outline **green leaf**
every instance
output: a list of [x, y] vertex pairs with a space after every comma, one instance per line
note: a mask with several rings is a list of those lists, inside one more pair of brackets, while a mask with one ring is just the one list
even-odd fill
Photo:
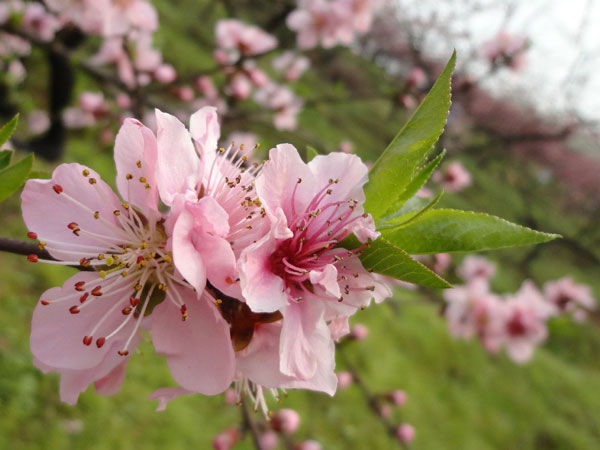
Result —
[[5, 151], [0, 151], [0, 171], [9, 165], [13, 154], [13, 150], [3, 150]]
[[405, 192], [415, 176], [414, 174], [418, 167], [423, 164], [444, 129], [450, 105], [451, 77], [455, 65], [456, 53], [454, 52], [448, 63], [429, 93], [408, 122], [399, 132], [373, 166], [369, 175], [369, 181], [365, 187], [366, 200], [364, 209], [371, 214], [376, 221], [385, 215], [391, 206], [390, 200], [396, 209], [400, 206], [396, 200]]
[[426, 204], [421, 208], [416, 211], [401, 215], [397, 217], [393, 220], [389, 221], [382, 225], [377, 227], [378, 231], [393, 229], [405, 226], [417, 219], [423, 214], [438, 204], [440, 200], [444, 193], [442, 190], [436, 197]]
[[398, 198], [392, 207], [389, 208], [384, 215], [382, 222], [386, 220], [385, 218], [390, 219], [398, 216], [400, 211], [405, 203], [415, 195], [423, 186], [428, 180], [440, 163], [445, 155], [445, 149], [439, 155], [419, 170], [404, 191]]
[[0, 148], [6, 143], [13, 133], [17, 126], [18, 120], [19, 115], [17, 114], [6, 124], [0, 129]]
[[560, 235], [543, 233], [512, 223], [500, 218], [486, 214], [448, 209], [439, 209], [426, 211], [418, 218], [405, 226], [394, 229], [382, 231], [382, 236], [395, 245], [412, 254], [429, 254], [449, 252], [468, 252], [536, 244], [546, 242], [559, 237]]
[[306, 155], [305, 161], [308, 162], [310, 162], [315, 156], [319, 155], [319, 153], [314, 147], [310, 146], [306, 146], [306, 151], [305, 155]]
[[[377, 273], [393, 278], [432, 288], [448, 288], [452, 286], [445, 280], [417, 261], [413, 259], [406, 252], [394, 245], [383, 237], [379, 237], [378, 239], [370, 243], [368, 247], [363, 250], [360, 259], [365, 268]], [[351, 236], [342, 242], [343, 246], [349, 249], [357, 248], [362, 245], [355, 236]]]
[[37, 171], [33, 170], [28, 174], [27, 179], [49, 179], [53, 176], [49, 173], [44, 171]]
[[30, 154], [18, 162], [0, 171], [0, 201], [4, 200], [20, 188], [26, 181], [31, 170], [33, 162], [33, 154]]

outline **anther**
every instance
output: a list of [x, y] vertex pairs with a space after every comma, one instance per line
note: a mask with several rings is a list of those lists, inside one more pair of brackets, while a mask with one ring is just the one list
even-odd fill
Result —
[[43, 299], [39, 302], [43, 305], [46, 306], [50, 304], [51, 303], [47, 300]]
[[142, 264], [140, 263], [144, 262], [144, 257], [140, 255], [141, 256], [138, 256], [136, 260], [136, 264]]
[[91, 344], [92, 340], [92, 336], [84, 336], [83, 339], [83, 344], [87, 346], [89, 346]]
[[125, 209], [129, 209], [129, 207], [130, 207], [128, 203], [124, 202], [123, 204], [122, 202], [122, 207]]
[[134, 288], [137, 292], [138, 291], [142, 289], [142, 285], [140, 285], [139, 283], [135, 285]]
[[100, 214], [99, 211], [95, 211], [93, 214], [93, 216], [95, 219], [99, 219]]
[[79, 303], [84, 303], [88, 297], [89, 295], [89, 293], [85, 292], [87, 293], [85, 293], [81, 296], [79, 300], [81, 302]]
[[188, 317], [189, 316], [187, 311], [187, 307], [184, 303], [184, 305], [181, 305], [180, 312], [181, 310], [182, 320], [183, 321], [185, 321]]
[[46, 242], [42, 241], [40, 241], [38, 245], [38, 247], [40, 250], [44, 250], [46, 245]]
[[101, 286], [96, 286], [91, 292], [92, 295], [95, 296], [101, 296], [102, 294], [101, 290]]
[[129, 173], [127, 174], [125, 175], [127, 176], [125, 176], [127, 180], [129, 180], [133, 179], [133, 175]]
[[120, 211], [118, 210], [114, 210], [113, 213], [115, 216], [119, 216], [120, 215]]
[[29, 254], [27, 257], [28, 261], [31, 262], [38, 262], [38, 256], [35, 254]]
[[69, 308], [69, 312], [72, 314], [78, 314], [80, 311], [78, 306], [76, 305], [74, 305]]
[[75, 290], [80, 291], [84, 291], [84, 289], [85, 281], [80, 281], [76, 283], [75, 284]]
[[139, 181], [142, 183], [146, 183], [147, 181], [146, 177], [143, 177], [143, 176], [139, 178]]
[[121, 356], [126, 356], [130, 353], [126, 350], [119, 350], [117, 353]]
[[142, 164], [141, 160], [139, 160], [136, 162], [136, 166], [139, 168], [143, 167], [142, 166]]
[[82, 175], [85, 177], [89, 176], [90, 173], [88, 169], [84, 169], [82, 172]]
[[132, 308], [130, 307], [126, 307], [124, 308], [123, 308], [121, 312], [122, 312], [123, 315], [128, 315], [132, 312]]
[[106, 338], [105, 337], [101, 337], [96, 340], [96, 346], [99, 348], [101, 348], [104, 344], [106, 340]]
[[369, 286], [365, 287], [366, 290], [373, 291], [375, 290], [375, 286]]
[[140, 300], [139, 298], [132, 297], [131, 296], [129, 300], [132, 307], [136, 307], [139, 304]]
[[34, 232], [28, 232], [27, 235], [28, 238], [35, 240], [37, 239], [37, 234]]
[[63, 188], [60, 185], [56, 184], [53, 186], [53, 190], [57, 193], [55, 194], [59, 194], [63, 192]]
[[89, 178], [89, 180], [88, 180], [91, 185], [96, 184], [97, 180], [96, 179], [92, 177], [93, 178]]
[[299, 185], [302, 181], [302, 178], [298, 178], [297, 182]]

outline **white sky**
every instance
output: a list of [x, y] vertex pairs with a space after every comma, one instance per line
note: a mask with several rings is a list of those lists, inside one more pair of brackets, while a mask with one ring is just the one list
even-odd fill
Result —
[[[516, 73], [506, 69], [486, 80], [486, 85], [496, 92], [506, 92], [532, 103], [548, 113], [571, 111], [575, 112], [584, 119], [600, 123], [600, 0], [414, 0], [397, 0], [402, 6], [401, 12], [405, 19], [415, 18], [422, 20], [424, 29], [432, 21], [452, 31], [451, 38], [425, 32], [427, 39], [426, 47], [437, 54], [448, 56], [452, 47], [456, 47], [459, 55], [459, 64], [466, 61], [486, 41], [494, 37], [502, 27], [512, 33], [526, 35], [532, 44], [527, 53], [527, 66], [523, 71]], [[482, 64], [469, 64], [468, 69], [477, 76], [486, 70]]]

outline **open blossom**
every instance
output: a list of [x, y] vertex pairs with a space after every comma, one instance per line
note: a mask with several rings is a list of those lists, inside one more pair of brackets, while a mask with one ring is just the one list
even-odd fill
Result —
[[261, 54], [269, 51], [273, 49], [277, 46], [277, 39], [263, 30], [256, 26], [247, 24], [235, 19], [225, 19], [217, 22], [215, 30], [217, 48], [227, 55], [226, 62], [233, 65], [241, 56], [247, 57]]
[[254, 98], [257, 103], [274, 111], [274, 125], [279, 130], [295, 129], [297, 125], [297, 114], [301, 111], [303, 104], [302, 100], [298, 97], [286, 86], [279, 85], [271, 82], [265, 85], [256, 91]]
[[555, 306], [557, 314], [564, 312], [572, 313], [576, 320], [581, 320], [585, 318], [587, 311], [593, 310], [597, 308], [597, 304], [591, 292], [589, 286], [581, 284], [575, 283], [571, 277], [565, 277], [558, 280], [546, 283], [544, 287], [544, 296], [547, 301]]
[[464, 280], [468, 282], [476, 278], [481, 278], [488, 280], [492, 278], [496, 269], [495, 264], [484, 257], [472, 255], [468, 255], [457, 269], [458, 275]]
[[364, 196], [362, 187], [367, 180], [367, 169], [356, 156], [338, 153], [315, 157], [308, 165], [301, 160], [296, 149], [288, 144], [281, 144], [270, 151], [269, 159], [255, 181], [256, 191], [271, 223], [270, 231], [241, 253], [239, 265], [241, 286], [247, 304], [255, 313], [269, 313], [278, 312], [283, 316], [279, 347], [279, 367], [282, 374], [302, 380], [310, 380], [322, 373], [325, 384], [320, 389], [333, 394], [337, 380], [334, 373], [333, 341], [326, 323], [338, 317], [347, 317], [368, 304], [372, 298], [379, 302], [391, 294], [387, 287], [376, 281], [362, 266], [356, 254], [361, 249], [347, 250], [336, 245], [353, 232], [363, 242], [377, 237], [371, 217], [362, 211]]
[[294, 81], [300, 78], [300, 77], [310, 66], [310, 61], [306, 56], [300, 55], [288, 50], [284, 52], [279, 56], [273, 59], [272, 65], [274, 69], [284, 74], [284, 78], [288, 81]]
[[81, 128], [95, 124], [98, 120], [106, 116], [109, 112], [109, 107], [102, 93], [84, 92], [79, 96], [79, 105], [76, 107], [72, 107], [65, 110], [63, 114], [63, 120], [66, 126], [70, 128]]
[[55, 16], [47, 11], [41, 3], [27, 3], [21, 24], [24, 29], [36, 35], [43, 41], [51, 41], [59, 27], [59, 23]]
[[481, 278], [475, 278], [465, 285], [452, 288], [444, 291], [444, 298], [448, 304], [445, 312], [451, 334], [456, 337], [467, 339], [477, 336], [488, 351], [495, 352], [499, 350], [504, 338], [504, 317], [505, 305], [499, 297], [489, 292], [489, 287], [486, 280]]
[[446, 166], [443, 171], [434, 173], [433, 178], [441, 187], [450, 192], [457, 192], [472, 184], [472, 179], [470, 174], [459, 161], [454, 161]]
[[[29, 180], [22, 193], [23, 217], [32, 237], [57, 260], [42, 261], [48, 263], [82, 266], [90, 270], [77, 273], [63, 284], [43, 293], [32, 317], [31, 348], [37, 365], [44, 371], [55, 371], [61, 373], [61, 398], [71, 404], [92, 381], [100, 392], [114, 393], [121, 385], [127, 359], [137, 344], [140, 327], [150, 328], [157, 353], [165, 355], [173, 377], [186, 390], [214, 395], [227, 389], [233, 376], [234, 360], [228, 326], [214, 306], [214, 300], [201, 290], [195, 291], [181, 276], [174, 265], [171, 250], [172, 238], [165, 225], [165, 216], [157, 210], [159, 190], [157, 172], [159, 139], [138, 121], [127, 119], [118, 134], [115, 145], [115, 160], [117, 167], [117, 187], [122, 197], [122, 202], [93, 170], [78, 164], [62, 164], [56, 168], [51, 180]], [[29, 255], [29, 261], [42, 262], [36, 255]]]
[[505, 302], [504, 341], [508, 356], [517, 363], [524, 363], [532, 357], [535, 347], [545, 340], [547, 336], [546, 320], [554, 314], [554, 306], [546, 302], [541, 294], [531, 281], [526, 280], [514, 296], [510, 296]]

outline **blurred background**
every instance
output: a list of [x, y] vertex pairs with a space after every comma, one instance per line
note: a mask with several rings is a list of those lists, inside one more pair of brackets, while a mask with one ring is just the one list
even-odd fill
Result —
[[[434, 194], [445, 188], [440, 206], [487, 212], [542, 231], [562, 234], [563, 238], [535, 247], [496, 251], [482, 255], [497, 265], [490, 287], [499, 294], [514, 293], [527, 278], [542, 289], [547, 282], [567, 277], [589, 288], [592, 298], [600, 297], [600, 95], [600, 1], [381, 0], [368, 31], [356, 34], [349, 44], [305, 49], [307, 71], [289, 75], [291, 65], [274, 61], [287, 49], [296, 49], [296, 34], [285, 23], [298, 4], [289, 0], [152, 0], [160, 23], [153, 35], [153, 48], [162, 52], [162, 64], [177, 69], [174, 78], [167, 68], [142, 84], [143, 67], [134, 69], [139, 82], [129, 86], [116, 59], [109, 60], [103, 38], [58, 25], [48, 40], [37, 22], [27, 28], [13, 18], [0, 23], [0, 124], [20, 112], [20, 124], [11, 144], [18, 160], [30, 151], [37, 154], [34, 170], [50, 173], [59, 162], [77, 162], [94, 167], [110, 184], [114, 178], [112, 146], [121, 117], [134, 115], [150, 125], [153, 107], [174, 113], [185, 121], [196, 108], [211, 103], [221, 111], [223, 144], [228, 145], [233, 132], [249, 132], [247, 147], [261, 143], [254, 156], [260, 161], [276, 143], [290, 142], [303, 151], [309, 145], [321, 152], [353, 151], [366, 161], [374, 161], [427, 93], [455, 48], [458, 53], [449, 121], [438, 147], [448, 150], [438, 178], [427, 185]], [[409, 422], [416, 430], [413, 449], [600, 449], [600, 315], [591, 308], [583, 322], [565, 315], [548, 321], [549, 336], [526, 365], [516, 364], [503, 354], [488, 354], [478, 341], [452, 339], [445, 319], [442, 292], [398, 285], [393, 299], [356, 314], [351, 321], [368, 327], [366, 338], [340, 344], [338, 370], [360, 374], [360, 384], [350, 383], [332, 399], [322, 394], [294, 390], [274, 408], [295, 408], [302, 417], [296, 440], [315, 439], [326, 449], [396, 449], [398, 443], [381, 422], [381, 414], [392, 423]], [[214, 435], [240, 422], [240, 409], [226, 404], [223, 397], [192, 396], [173, 401], [162, 414], [146, 396], [157, 388], [174, 384], [161, 357], [155, 355], [148, 339], [131, 360], [122, 392], [111, 398], [98, 397], [91, 387], [73, 407], [59, 402], [57, 376], [44, 376], [32, 365], [28, 342], [32, 311], [42, 291], [61, 283], [74, 269], [27, 263], [25, 257], [0, 252], [0, 449], [47, 449], [210, 448]], [[215, 61], [215, 23], [230, 16], [258, 26], [278, 39], [279, 46], [251, 59], [255, 66], [290, 92], [266, 92], [233, 80], [240, 66], [230, 70]], [[1, 235], [17, 238], [26, 237], [17, 194], [0, 204]], [[407, 403], [376, 415], [368, 407], [364, 386], [376, 397], [398, 388], [407, 392]], [[465, 255], [423, 260], [454, 284], [464, 283], [457, 270]], [[468, 181], [456, 184], [455, 162], [469, 174]], [[235, 448], [253, 448], [248, 438]], [[16, 2], [0, 0], [0, 8]]]

